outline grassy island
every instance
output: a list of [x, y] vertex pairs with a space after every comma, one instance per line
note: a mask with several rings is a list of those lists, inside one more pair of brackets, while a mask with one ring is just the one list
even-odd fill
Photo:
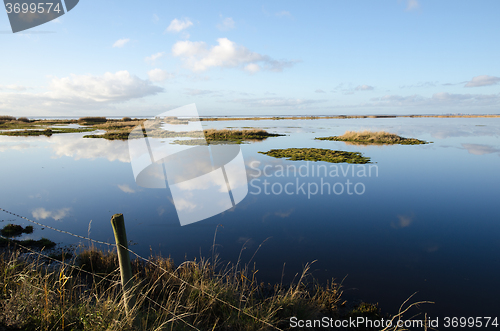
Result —
[[30, 247], [40, 249], [44, 248], [49, 249], [55, 247], [56, 243], [46, 238], [42, 238], [38, 240], [29, 239], [21, 240], [12, 239], [12, 237], [17, 237], [23, 234], [29, 234], [33, 233], [33, 226], [29, 226], [23, 227], [21, 225], [13, 224], [8, 224], [1, 229], [0, 228], [0, 233], [2, 237], [0, 237], [0, 248], [8, 247], [9, 245], [14, 244], [14, 245], [18, 244], [22, 245], [26, 247]]
[[177, 140], [173, 142], [177, 144], [188, 145], [197, 145], [216, 144], [240, 144], [246, 141], [260, 141], [271, 137], [284, 136], [281, 134], [270, 133], [264, 130], [258, 129], [238, 130], [220, 129], [222, 130], [211, 129], [207, 130], [204, 130], [205, 139], [200, 138], [196, 139], [182, 140]]
[[342, 141], [354, 144], [368, 145], [369, 144], [394, 144], [409, 145], [428, 144], [429, 142], [413, 138], [407, 138], [399, 136], [395, 134], [382, 131], [373, 132], [373, 131], [366, 130], [358, 132], [354, 131], [346, 131], [343, 135], [339, 136], [324, 137], [314, 138], [317, 140]]
[[337, 151], [335, 150], [312, 148], [290, 148], [286, 149], [273, 149], [267, 152], [259, 152], [259, 153], [278, 158], [286, 158], [295, 161], [299, 160], [316, 161], [321, 161], [333, 163], [350, 163], [363, 164], [370, 163], [370, 158], [362, 156], [362, 154], [358, 152]]
[[[106, 131], [102, 134], [95, 134], [82, 136], [85, 138], [98, 138], [110, 140], [129, 140], [129, 135], [133, 129], [147, 121], [146, 129], [148, 137], [157, 138], [173, 138], [188, 137], [193, 139], [177, 141], [174, 143], [192, 145], [201, 145], [205, 144], [205, 139], [210, 144], [215, 144], [234, 143], [239, 144], [246, 141], [258, 141], [273, 137], [282, 136], [282, 134], [269, 133], [265, 130], [259, 129], [232, 130], [228, 129], [212, 129], [204, 130], [204, 134], [200, 131], [194, 131], [178, 132], [168, 131], [161, 128], [162, 124], [181, 125], [186, 125], [193, 120], [183, 119], [179, 119], [175, 117], [158, 118], [150, 120], [125, 117], [121, 119], [108, 119], [105, 117], [82, 117], [77, 120], [30, 120], [24, 117], [17, 118], [10, 116], [0, 116], [0, 135], [15, 136], [39, 136], [43, 135], [49, 137], [54, 134], [65, 133], [90, 132], [98, 130]], [[70, 124], [79, 125], [79, 127], [73, 128], [65, 128], [57, 126]], [[6, 130], [16, 130], [14, 131], [4, 131]]]

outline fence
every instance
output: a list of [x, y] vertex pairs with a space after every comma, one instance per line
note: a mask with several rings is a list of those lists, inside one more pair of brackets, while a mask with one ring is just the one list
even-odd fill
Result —
[[[128, 313], [132, 308], [135, 300], [129, 296], [132, 292], [131, 279], [130, 260], [127, 261], [125, 255], [131, 254], [137, 258], [157, 268], [166, 274], [176, 279], [184, 285], [196, 290], [208, 297], [236, 311], [240, 314], [245, 315], [264, 325], [276, 330], [283, 331], [274, 325], [251, 314], [220, 298], [216, 295], [209, 293], [203, 289], [192, 284], [179, 277], [175, 274], [159, 265], [152, 260], [139, 255], [127, 247], [126, 235], [123, 223], [123, 216], [120, 214], [113, 215], [112, 220], [113, 227], [117, 243], [110, 243], [93, 239], [49, 226], [32, 220], [19, 214], [14, 213], [1, 207], [0, 210], [6, 213], [25, 220], [42, 227], [97, 244], [106, 245], [110, 247], [116, 247], [120, 258], [120, 264], [122, 279], [121, 283], [125, 294], [124, 297], [125, 306]], [[92, 272], [87, 271], [75, 265], [64, 262], [51, 257], [43, 253], [29, 248], [17, 242], [11, 241], [13, 244], [41, 257], [58, 262], [65, 266], [101, 279], [116, 283], [116, 281]], [[180, 320], [189, 327], [195, 330], [199, 329], [174, 312], [168, 310], [147, 295], [140, 293], [142, 297], [172, 315], [171, 321]], [[11, 240], [1, 235], [0, 238], [7, 240]]]

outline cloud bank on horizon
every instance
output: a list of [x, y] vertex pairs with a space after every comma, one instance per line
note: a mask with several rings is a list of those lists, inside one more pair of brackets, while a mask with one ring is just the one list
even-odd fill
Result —
[[[473, 3], [435, 2], [420, 0], [398, 0], [382, 3], [364, 2], [362, 6], [347, 2], [292, 3], [284, 1], [269, 3], [236, 3], [230, 6], [219, 6], [202, 2], [169, 4], [153, 0], [153, 6], [139, 6], [113, 1], [103, 4], [90, 0], [79, 10], [43, 27], [52, 33], [38, 33], [37, 28], [22, 34], [2, 35], [4, 65], [0, 77], [0, 114], [19, 116], [83, 116], [89, 114], [112, 116], [147, 116], [195, 101], [201, 115], [371, 114], [468, 113], [500, 113], [500, 68], [497, 64], [500, 45], [494, 41], [500, 2], [487, 0], [479, 6]], [[0, 23], [7, 31], [8, 17], [0, 17]], [[106, 10], [118, 12], [112, 19], [105, 14]], [[91, 26], [86, 18], [93, 16]]]

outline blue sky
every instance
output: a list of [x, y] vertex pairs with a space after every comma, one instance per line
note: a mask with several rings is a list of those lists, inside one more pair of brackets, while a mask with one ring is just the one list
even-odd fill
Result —
[[498, 42], [500, 2], [495, 0], [475, 2], [471, 1], [390, 0], [384, 1], [291, 1], [253, 2], [151, 1], [146, 2], [82, 0], [73, 10], [53, 21], [21, 33], [11, 34], [7, 13], [0, 14], [0, 113], [18, 116], [81, 116], [85, 115], [138, 116], [155, 115], [173, 108], [196, 102], [200, 115], [385, 114], [500, 113], [500, 46]]

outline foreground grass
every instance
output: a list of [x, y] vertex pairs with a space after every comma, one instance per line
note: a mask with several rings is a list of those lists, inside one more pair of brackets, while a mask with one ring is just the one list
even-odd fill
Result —
[[259, 152], [259, 153], [278, 158], [286, 158], [295, 161], [299, 160], [314, 161], [321, 161], [333, 163], [350, 163], [363, 164], [370, 163], [370, 158], [362, 156], [362, 154], [358, 152], [337, 151], [335, 150], [312, 148], [290, 148], [286, 149], [273, 149], [267, 152]]
[[375, 131], [364, 130], [366, 131], [355, 132], [357, 131], [346, 131], [343, 135], [339, 136], [326, 137], [314, 138], [318, 140], [343, 141], [355, 144], [361, 144], [365, 145], [370, 144], [394, 144], [409, 145], [428, 144], [429, 142], [413, 138], [407, 138], [399, 136], [395, 134], [382, 131], [373, 132]]
[[[116, 252], [103, 252], [91, 247], [82, 250], [66, 263], [48, 266], [48, 260], [32, 255], [24, 254], [19, 250], [5, 250], [0, 256], [0, 325], [21, 330], [191, 330], [193, 326], [200, 330], [257, 330], [290, 329], [289, 317], [294, 316], [300, 319], [316, 319], [324, 317], [339, 319], [362, 316], [377, 319], [383, 318], [377, 305], [365, 304], [349, 305], [341, 299], [341, 285], [333, 282], [321, 287], [310, 277], [307, 265], [295, 283], [286, 286], [259, 283], [255, 277], [258, 270], [247, 267], [237, 267], [229, 264], [222, 267], [207, 260], [185, 262], [177, 267], [171, 259], [159, 257], [151, 257], [148, 263], [138, 260], [133, 261], [134, 282], [137, 299], [132, 313], [126, 314], [123, 305]], [[60, 254], [59, 259], [69, 255]], [[79, 270], [68, 265], [79, 266]]]

